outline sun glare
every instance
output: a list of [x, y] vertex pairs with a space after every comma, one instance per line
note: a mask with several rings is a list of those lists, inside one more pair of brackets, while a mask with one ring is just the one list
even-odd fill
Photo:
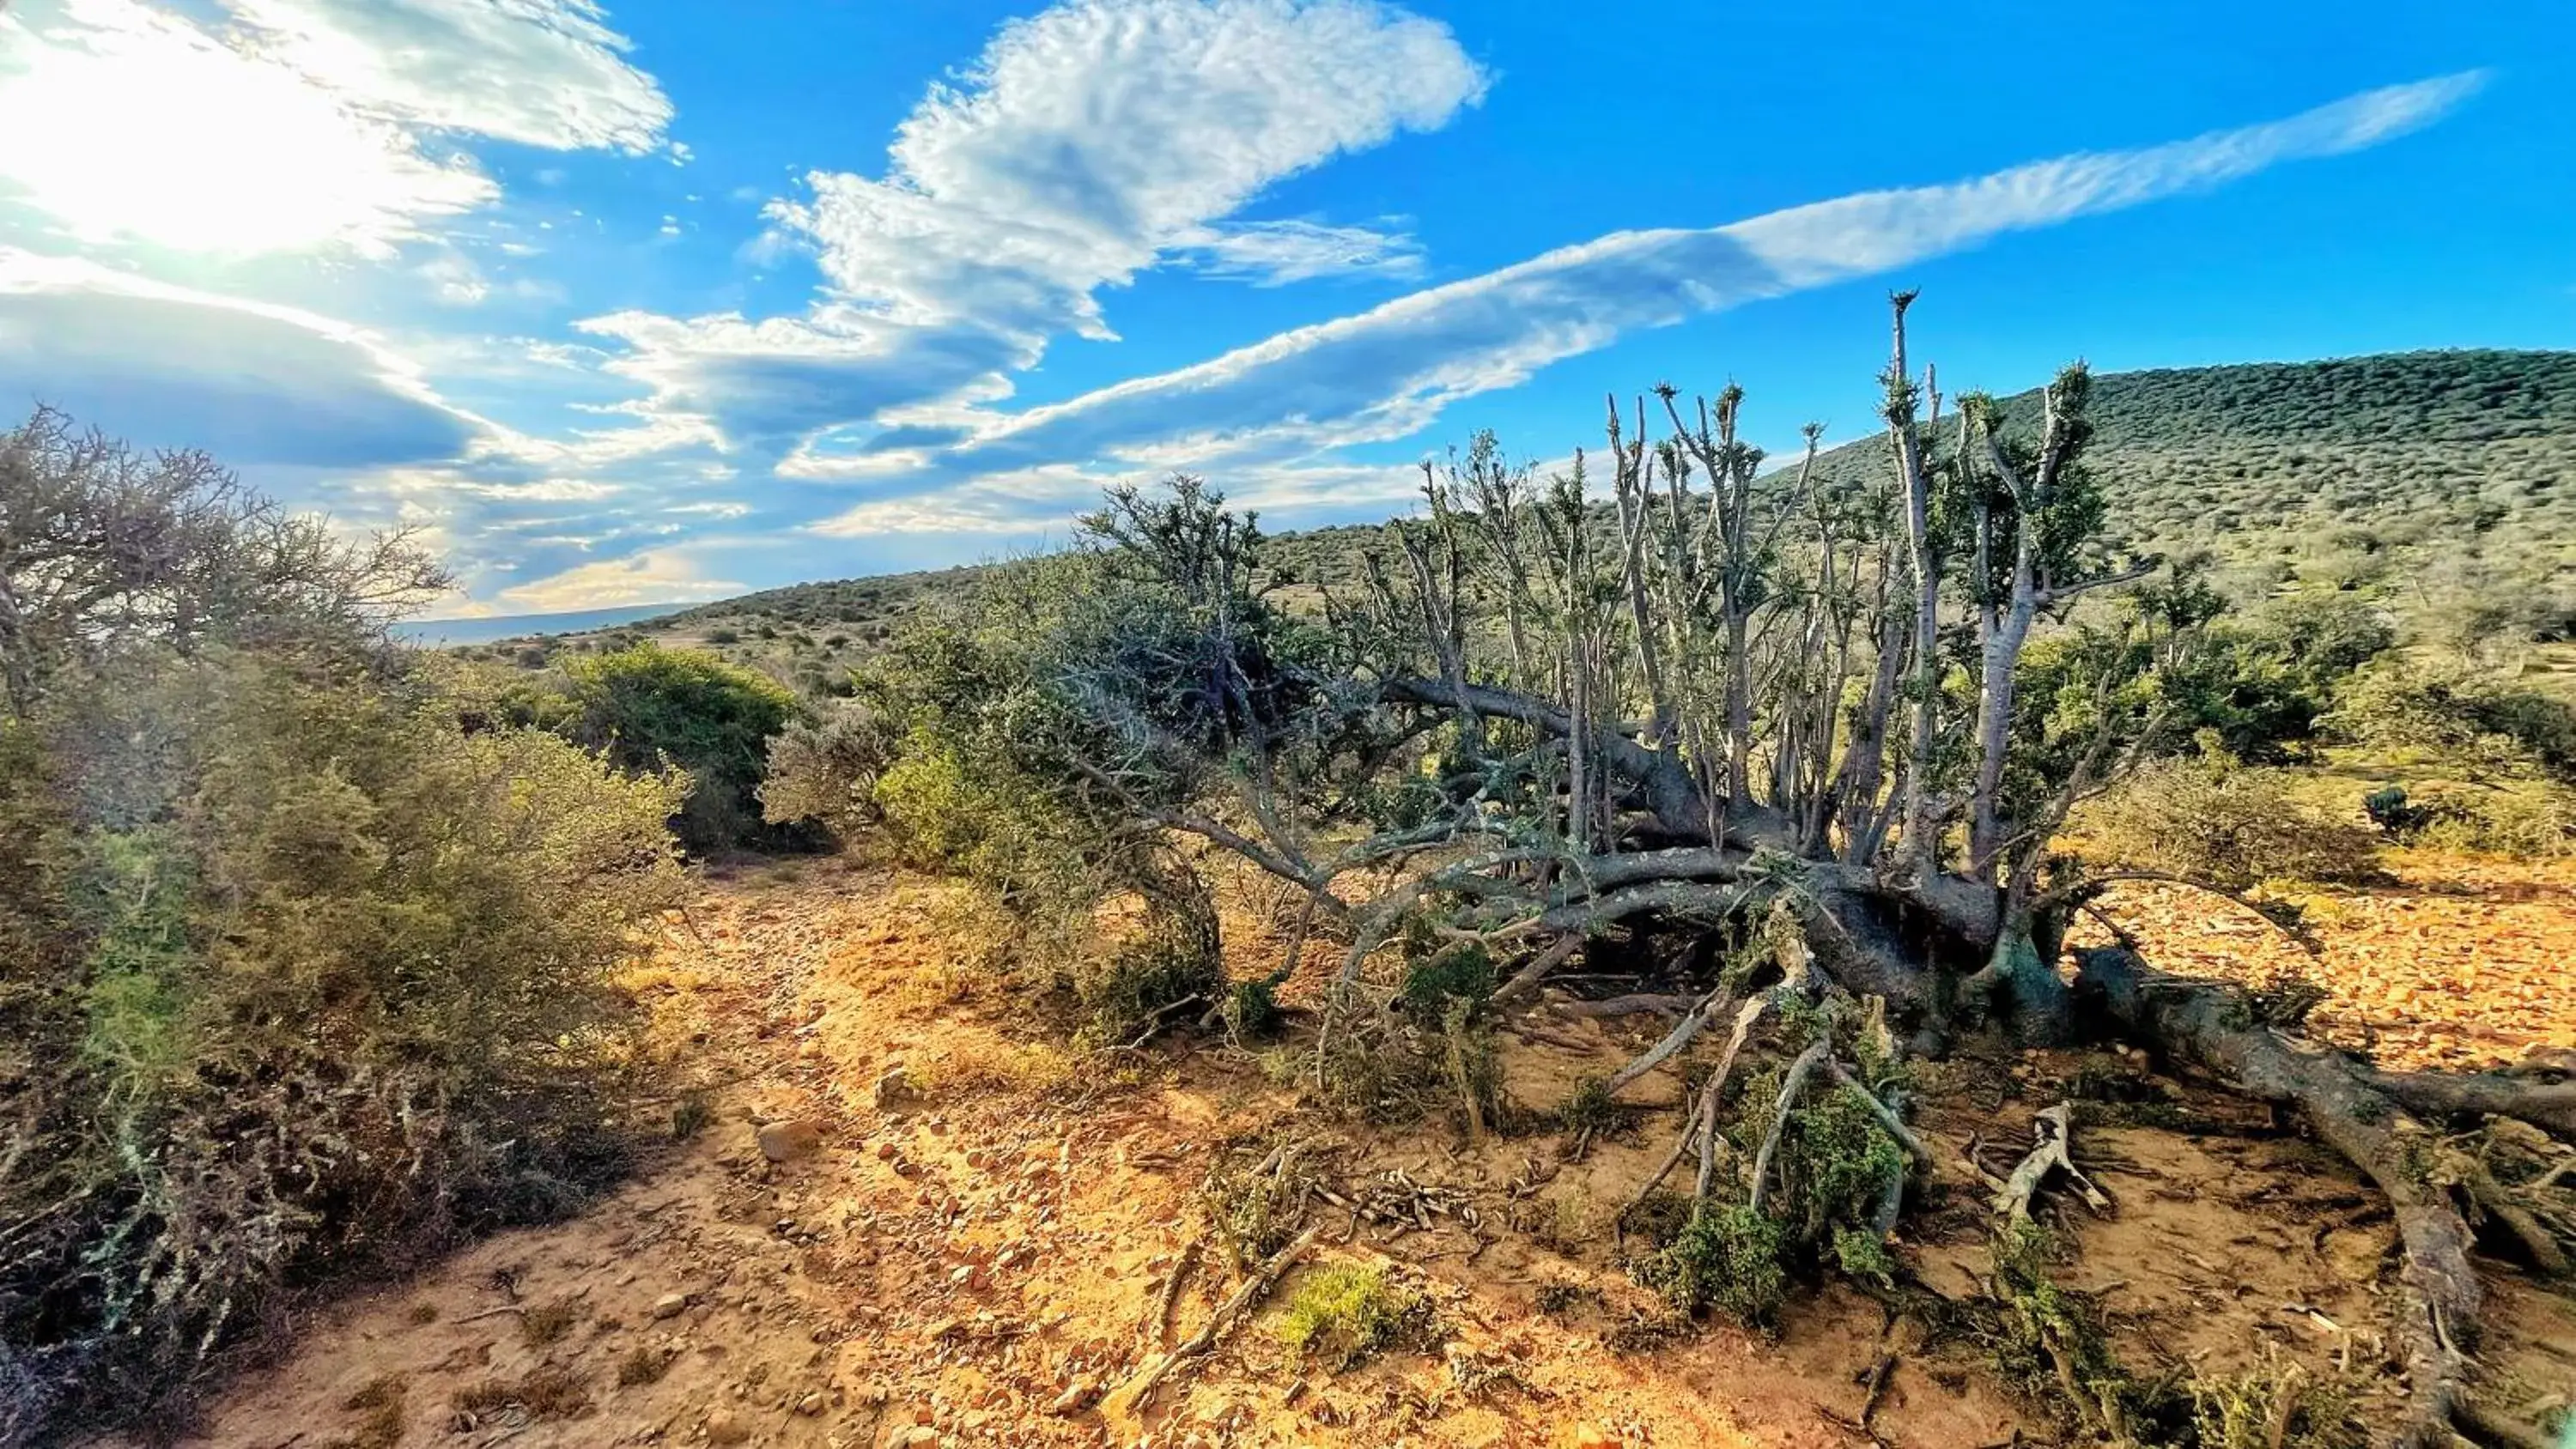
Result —
[[341, 246], [379, 255], [429, 217], [461, 213], [494, 199], [495, 187], [465, 160], [425, 157], [410, 134], [389, 121], [367, 116], [293, 69], [234, 49], [182, 20], [125, 0], [65, 0], [0, 19], [0, 197], [11, 193], [84, 241], [145, 243], [190, 252], [245, 255]]

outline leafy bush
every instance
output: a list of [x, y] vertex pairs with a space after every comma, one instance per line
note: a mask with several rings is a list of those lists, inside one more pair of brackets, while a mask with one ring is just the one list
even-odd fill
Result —
[[1384, 1268], [1330, 1265], [1308, 1275], [1284, 1305], [1277, 1330], [1280, 1341], [1294, 1352], [1320, 1354], [1335, 1372], [1347, 1371], [1386, 1349], [1427, 1345], [1434, 1331], [1434, 1316], [1428, 1300], [1391, 1282]]
[[0, 991], [0, 1128], [0, 1218], [11, 1226], [0, 1274], [0, 1440], [13, 1440], [49, 1419], [127, 1413], [189, 1387], [214, 1351], [273, 1322], [298, 1290], [336, 1272], [399, 1263], [474, 1229], [563, 1211], [618, 1167], [617, 1088], [632, 1059], [608, 972], [629, 953], [631, 925], [667, 900], [679, 877], [663, 822], [681, 800], [676, 776], [630, 777], [553, 736], [519, 729], [466, 733], [439, 701], [338, 668], [213, 652], [194, 658], [125, 656], [116, 673], [1, 728], [0, 935], [11, 965]]
[[878, 717], [860, 706], [834, 709], [818, 721], [793, 721], [770, 740], [765, 778], [758, 791], [765, 820], [772, 824], [810, 823], [825, 829], [845, 843], [880, 816], [875, 794], [878, 779], [892, 758], [893, 743]]
[[2543, 776], [2562, 783], [2576, 783], [2576, 710], [2563, 701], [2510, 683], [2473, 674], [2447, 674], [2402, 670], [2365, 670], [2324, 725], [2338, 739], [2379, 748], [2418, 752], [2465, 767], [2473, 778]]
[[568, 672], [576, 713], [568, 728], [574, 741], [603, 752], [630, 772], [653, 773], [675, 765], [694, 782], [676, 826], [683, 843], [700, 850], [763, 841], [756, 797], [771, 740], [800, 715], [800, 704], [786, 687], [703, 652], [665, 649], [649, 643], [573, 662]]
[[1788, 1280], [1782, 1261], [1786, 1238], [1781, 1224], [1746, 1205], [1701, 1204], [1671, 1240], [1636, 1266], [1637, 1280], [1662, 1296], [1676, 1312], [1695, 1313], [1712, 1307], [1747, 1325], [1768, 1326], [1785, 1300]]
[[2086, 810], [2081, 819], [2086, 853], [2102, 865], [2168, 873], [2240, 890], [2269, 878], [2332, 882], [2364, 879], [2375, 869], [2373, 833], [2354, 821], [2333, 816], [2294, 795], [2283, 773], [2208, 759], [2183, 759], [2154, 763]]

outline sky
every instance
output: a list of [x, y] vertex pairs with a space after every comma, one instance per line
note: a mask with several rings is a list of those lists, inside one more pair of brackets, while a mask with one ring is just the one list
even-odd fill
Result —
[[1784, 451], [1812, 419], [1834, 440], [1867, 433], [1890, 288], [1919, 288], [1913, 347], [1951, 389], [2020, 390], [2077, 355], [2106, 370], [2458, 346], [2567, 347], [2576, 341], [2576, 63], [2563, 1], [1972, 4], [1910, 11], [1832, 0], [1766, 6], [1537, 0], [618, 0], [0, 0], [0, 416], [47, 404], [144, 447], [203, 447], [262, 490], [357, 530], [407, 526], [449, 558], [463, 587], [438, 613], [535, 613], [707, 599], [789, 582], [973, 562], [1057, 543], [1105, 484], [1192, 471], [1283, 528], [1403, 512], [1422, 463], [1490, 427], [1511, 455], [1547, 464], [1598, 438], [1605, 396], [1743, 384], [1754, 437]]

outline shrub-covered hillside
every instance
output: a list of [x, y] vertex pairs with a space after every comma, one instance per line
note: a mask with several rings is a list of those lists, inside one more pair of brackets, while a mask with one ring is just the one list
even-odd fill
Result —
[[[2380, 596], [2430, 643], [2466, 648], [2564, 640], [2576, 626], [2576, 352], [2441, 351], [2311, 362], [2143, 371], [2097, 377], [2091, 409], [2097, 432], [2089, 463], [2104, 488], [2110, 534], [2156, 552], [2210, 551], [2230, 592], [2248, 600], [2288, 586], [2321, 584]], [[703, 605], [641, 625], [541, 641], [513, 641], [463, 651], [487, 659], [540, 667], [554, 654], [588, 652], [646, 638], [710, 648], [816, 695], [839, 691], [848, 671], [913, 611], [964, 596], [987, 571], [973, 567], [795, 585]], [[1276, 538], [1272, 556], [1306, 584], [1356, 584], [1359, 550], [1378, 530], [1344, 525]], [[1856, 478], [1886, 473], [1886, 439], [1874, 435], [1820, 455], [1829, 476]], [[2026, 422], [2037, 413], [2037, 390], [2002, 399], [2006, 416]]]
[[[2097, 430], [2089, 465], [2103, 484], [2112, 529], [2148, 549], [2209, 549], [2246, 593], [2292, 583], [2389, 589], [2392, 605], [2421, 618], [2429, 605], [2468, 604], [2472, 615], [2442, 622], [2557, 639], [2576, 621], [2576, 353], [2489, 351], [2407, 353], [2318, 362], [2142, 371], [2097, 378], [2090, 412]], [[1833, 449], [1819, 463], [1839, 476], [1885, 468], [1886, 442], [1875, 437]], [[2005, 399], [2006, 411], [2023, 420], [2036, 416], [2037, 391]]]

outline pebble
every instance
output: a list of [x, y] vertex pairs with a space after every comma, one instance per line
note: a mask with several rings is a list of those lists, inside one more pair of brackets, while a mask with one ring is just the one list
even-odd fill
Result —
[[707, 1417], [703, 1426], [707, 1442], [714, 1445], [734, 1445], [748, 1442], [752, 1435], [751, 1427], [739, 1415], [721, 1411]]
[[905, 1098], [915, 1094], [910, 1079], [900, 1066], [889, 1069], [874, 1081], [871, 1093], [871, 1101], [875, 1109], [882, 1112], [891, 1110]]
[[676, 1317], [688, 1308], [688, 1299], [685, 1294], [669, 1293], [658, 1297], [651, 1308], [652, 1317], [657, 1320], [666, 1320]]
[[772, 1123], [760, 1128], [757, 1135], [758, 1144], [763, 1155], [772, 1163], [784, 1163], [809, 1156], [821, 1146], [822, 1136], [819, 1126], [808, 1120], [792, 1120]]

